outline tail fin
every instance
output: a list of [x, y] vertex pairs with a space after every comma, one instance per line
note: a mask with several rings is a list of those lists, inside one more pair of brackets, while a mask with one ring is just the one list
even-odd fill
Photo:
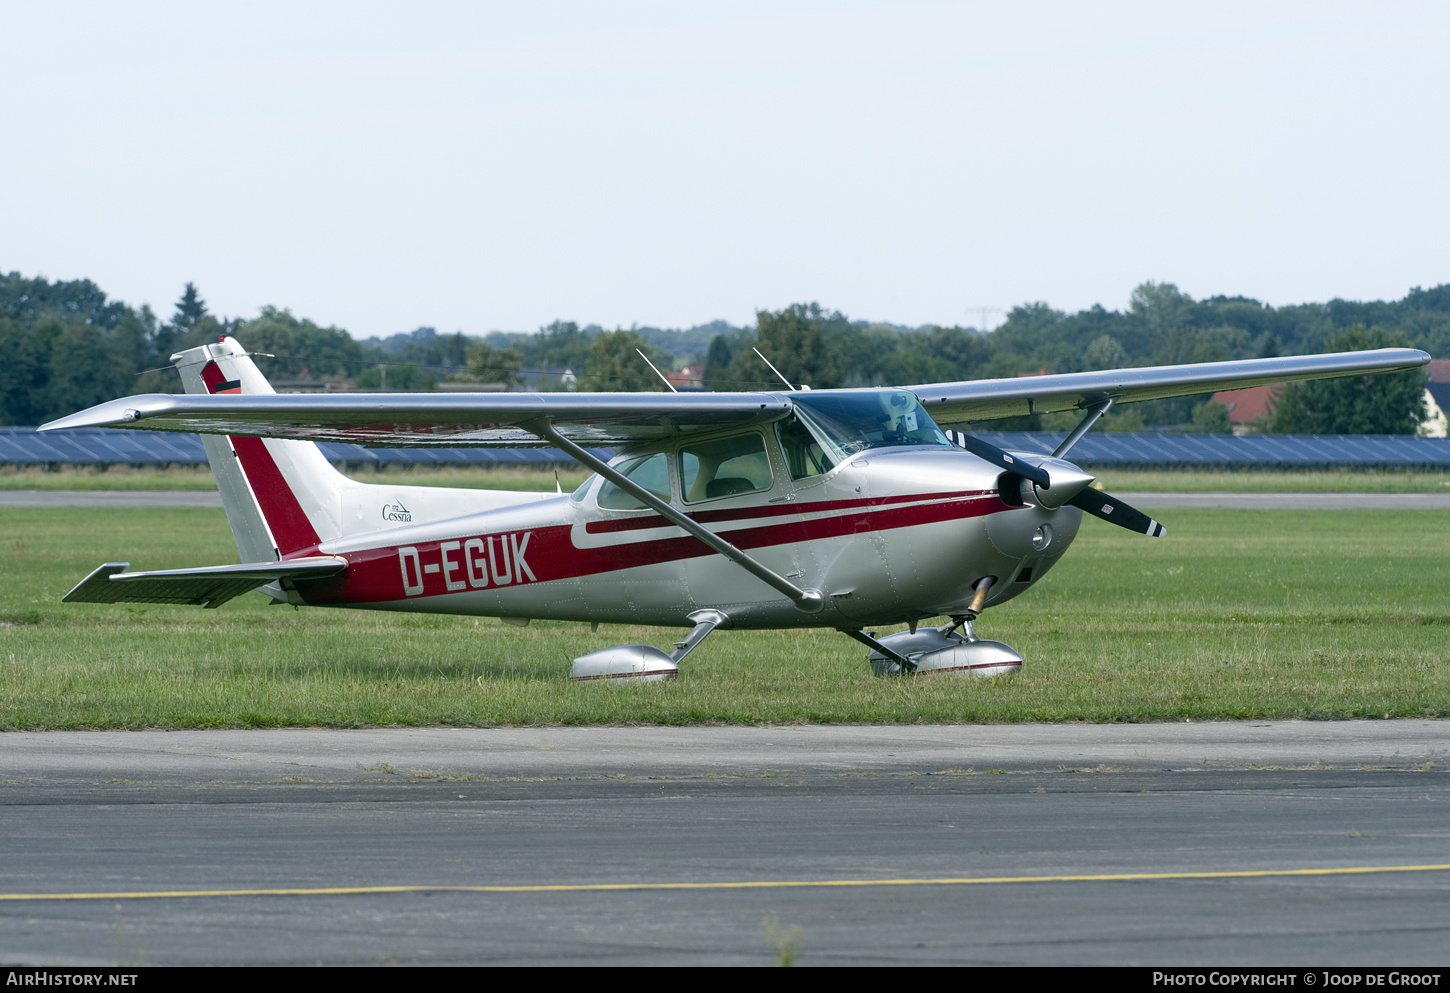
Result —
[[[334, 469], [313, 442], [205, 435], [201, 436], [243, 563], [266, 562], [314, 550], [320, 542], [342, 535], [340, 512], [342, 491], [348, 481]], [[225, 336], [217, 343], [189, 349], [172, 356], [188, 394], [221, 393], [269, 394], [276, 393], [239, 342]]]

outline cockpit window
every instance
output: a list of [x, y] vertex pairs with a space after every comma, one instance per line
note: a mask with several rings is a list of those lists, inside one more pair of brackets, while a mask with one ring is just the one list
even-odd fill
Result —
[[[626, 477], [667, 502], [671, 496], [666, 454], [659, 453], [624, 462], [616, 468]], [[598, 504], [602, 509], [623, 510], [634, 510], [647, 509], [647, 505], [631, 494], [606, 480], [599, 492]]]
[[812, 392], [794, 393], [791, 398], [796, 407], [796, 416], [781, 426], [779, 435], [794, 477], [799, 478], [823, 472], [856, 453], [873, 448], [930, 445], [950, 446], [950, 442], [922, 407], [913, 392], [900, 390]]
[[772, 477], [763, 437], [756, 433], [742, 435], [687, 446], [681, 450], [681, 466], [684, 497], [687, 503], [768, 489], [772, 486]]
[[576, 503], [582, 503], [598, 475], [592, 474], [571, 493], [571, 500]]

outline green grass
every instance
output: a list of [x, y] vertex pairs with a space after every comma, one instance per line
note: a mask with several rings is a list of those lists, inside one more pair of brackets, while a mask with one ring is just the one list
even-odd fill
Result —
[[1116, 492], [1422, 492], [1450, 492], [1450, 473], [1440, 472], [1365, 470], [1361, 471], [1197, 470], [1140, 470], [1104, 469], [1097, 474], [1105, 489]]
[[[1104, 469], [1098, 475], [1108, 491], [1193, 492], [1450, 492], [1450, 473], [1401, 471], [1314, 471], [1130, 470]], [[39, 467], [0, 466], [0, 489], [169, 490], [212, 490], [216, 487], [207, 467], [175, 467], [167, 469], [135, 469], [121, 465], [109, 469], [66, 467], [51, 472]], [[350, 474], [362, 482], [387, 482], [415, 485], [519, 490], [554, 490], [555, 470], [522, 467], [482, 468], [407, 468], [392, 466], [381, 472], [363, 468]], [[566, 493], [578, 486], [588, 474], [580, 469], [560, 469], [558, 479]]]
[[0, 465], [0, 490], [216, 490], [211, 470], [206, 466], [136, 469], [129, 466], [95, 467], [62, 467], [52, 471], [40, 466]]
[[0, 520], [0, 728], [761, 723], [815, 722], [1130, 721], [1226, 718], [1319, 718], [1450, 715], [1450, 526], [1434, 511], [1355, 512], [1175, 511], [1169, 539], [1155, 542], [1090, 519], [1063, 563], [1026, 596], [985, 614], [978, 632], [1016, 647], [1028, 661], [1020, 675], [992, 680], [936, 676], [883, 680], [870, 676], [863, 650], [836, 632], [717, 632], [688, 659], [677, 682], [662, 685], [572, 684], [566, 678], [571, 657], [610, 645], [640, 641], [667, 647], [675, 630], [538, 622], [522, 630], [491, 620], [269, 606], [255, 593], [213, 611], [185, 607], [61, 604], [58, 597], [101, 561], [131, 558], [137, 567], [161, 568], [234, 561], [235, 547], [219, 510], [7, 510]]

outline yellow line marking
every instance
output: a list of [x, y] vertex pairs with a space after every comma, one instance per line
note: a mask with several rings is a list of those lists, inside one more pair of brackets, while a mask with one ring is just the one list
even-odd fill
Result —
[[417, 892], [512, 893], [756, 889], [901, 886], [940, 886], [1066, 882], [1103, 882], [1292, 877], [1443, 871], [1450, 870], [1450, 864], [1342, 867], [1325, 868], [1104, 874], [895, 879], [847, 879], [803, 881], [777, 880], [687, 883], [621, 883], [505, 885], [408, 885], [308, 888], [278, 888], [57, 893], [0, 894], [0, 901], [89, 900], [259, 896], [303, 896], [368, 895]]

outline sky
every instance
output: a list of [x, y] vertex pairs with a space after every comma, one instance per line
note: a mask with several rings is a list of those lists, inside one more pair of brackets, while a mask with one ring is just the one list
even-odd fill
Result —
[[442, 331], [532, 330], [557, 319], [613, 326], [687, 327], [717, 319], [750, 325], [756, 311], [812, 300], [854, 318], [910, 325], [995, 323], [1017, 303], [1122, 309], [1138, 283], [1167, 280], [1195, 297], [1244, 294], [1276, 305], [1332, 299], [1389, 299], [1450, 280], [1449, 3], [1057, 3], [775, 2], [609, 3], [79, 3], [0, 0], [0, 90], [5, 96], [0, 142], [0, 271], [95, 281], [112, 296], [168, 314], [189, 280], [219, 315], [250, 317], [269, 303], [367, 338], [431, 325]]

